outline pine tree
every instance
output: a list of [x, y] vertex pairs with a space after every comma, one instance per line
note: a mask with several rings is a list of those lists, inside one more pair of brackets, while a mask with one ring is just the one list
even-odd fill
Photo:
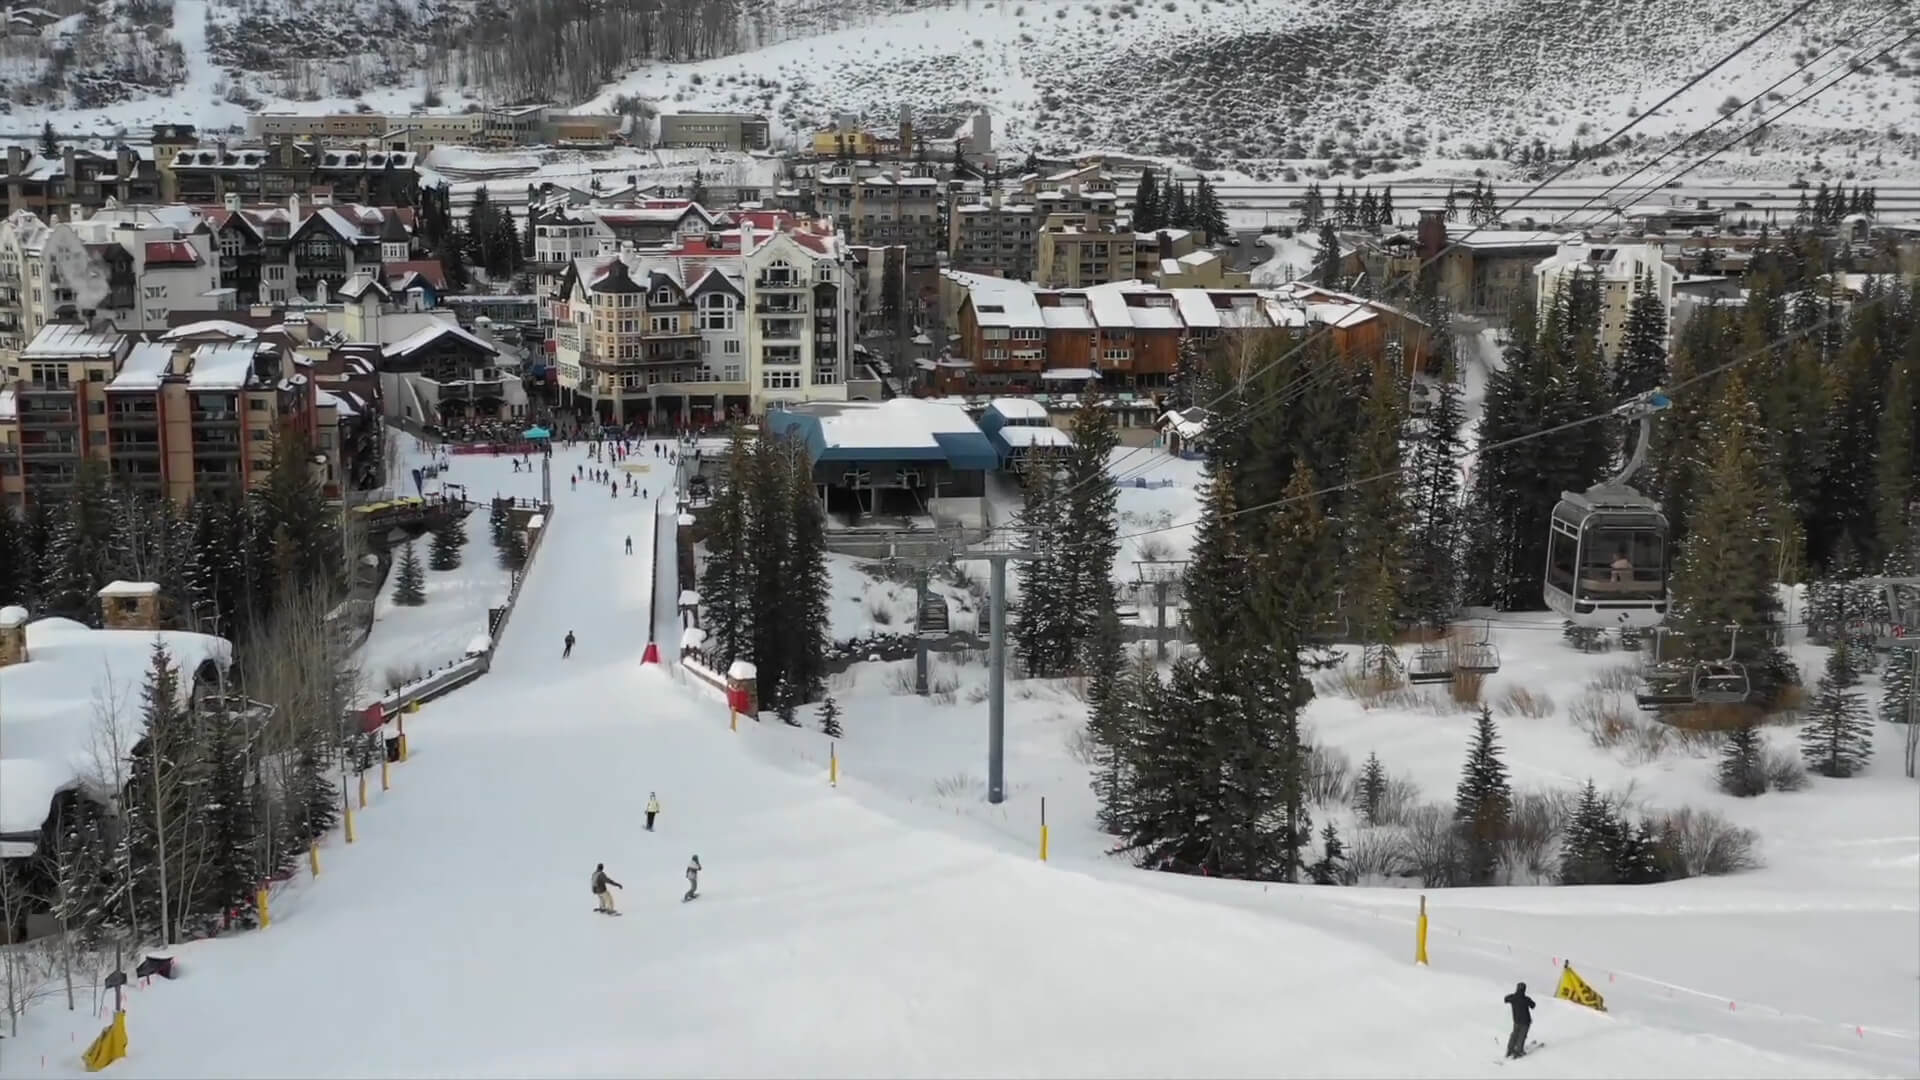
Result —
[[1117, 613], [1110, 608], [1103, 618], [1093, 641], [1089, 643], [1087, 736], [1093, 752], [1091, 785], [1098, 801], [1101, 826], [1116, 836], [1125, 832], [1124, 804], [1131, 787], [1126, 770], [1137, 739], [1138, 705], [1130, 695], [1132, 685]]
[[1132, 227], [1135, 232], [1150, 233], [1164, 227], [1165, 222], [1161, 214], [1161, 199], [1155, 170], [1150, 167], [1143, 169], [1136, 190], [1132, 215]]
[[1915, 454], [1913, 402], [1911, 392], [1912, 357], [1920, 355], [1920, 328], [1908, 332], [1913, 343], [1907, 357], [1894, 360], [1880, 423], [1876, 459], [1874, 556], [1891, 573], [1910, 572], [1913, 568], [1905, 564], [1914, 556], [1915, 475], [1920, 463]]
[[188, 870], [201, 864], [206, 838], [205, 804], [200, 793], [206, 776], [194, 717], [183, 702], [181, 674], [162, 643], [156, 639], [142, 691], [142, 732], [128, 757], [126, 819], [133, 876], [133, 904], [137, 926], [159, 929], [163, 942], [174, 943], [188, 921], [187, 900], [193, 892]]
[[1802, 752], [1810, 769], [1830, 778], [1848, 778], [1861, 771], [1872, 754], [1873, 723], [1863, 695], [1856, 689], [1858, 678], [1849, 659], [1847, 646], [1843, 643], [1830, 650], [1825, 674], [1809, 713], [1809, 722], [1801, 731]]
[[525, 567], [529, 552], [526, 535], [521, 529], [509, 528], [500, 541], [497, 552], [499, 567], [517, 575]]
[[821, 732], [832, 738], [840, 738], [844, 736], [840, 720], [841, 710], [835, 698], [829, 694], [819, 705], [818, 720]]
[[61, 158], [59, 140], [50, 120], [43, 122], [39, 145], [41, 155], [50, 160]]
[[784, 515], [789, 530], [781, 573], [789, 622], [786, 636], [788, 679], [796, 689], [796, 701], [806, 701], [821, 692], [825, 682], [830, 620], [830, 583], [826, 560], [826, 515], [812, 472], [812, 464], [804, 444], [797, 440], [788, 440], [783, 448], [786, 485]]
[[1634, 885], [1653, 884], [1666, 880], [1667, 874], [1662, 863], [1659, 844], [1650, 822], [1642, 821], [1637, 827], [1629, 825], [1624, 819], [1619, 822], [1615, 872], [1618, 883]]
[[[1403, 582], [1402, 610], [1415, 621], [1431, 627], [1445, 627], [1459, 604], [1461, 479], [1458, 461], [1464, 450], [1462, 389], [1453, 359], [1443, 360], [1436, 398], [1426, 415], [1415, 422], [1406, 487], [1411, 500], [1410, 527], [1406, 543], [1408, 570]], [[1433, 325], [1435, 342], [1451, 338], [1450, 324], [1441, 306], [1438, 325]]]
[[33, 584], [32, 572], [33, 568], [25, 523], [16, 516], [11, 508], [0, 508], [0, 606], [25, 605], [30, 601]]
[[1326, 205], [1319, 186], [1316, 182], [1308, 186], [1302, 201], [1302, 211], [1298, 226], [1302, 230], [1312, 229], [1320, 224], [1326, 213]]
[[1214, 872], [1217, 868], [1208, 809], [1217, 804], [1218, 780], [1199, 704], [1201, 700], [1201, 669], [1193, 659], [1183, 657], [1172, 664], [1168, 685], [1162, 686], [1146, 658], [1135, 659], [1130, 672], [1130, 695], [1136, 705], [1140, 745], [1153, 747], [1151, 753], [1130, 753], [1126, 762], [1123, 804], [1103, 806], [1103, 815], [1114, 819], [1120, 839], [1118, 849], [1131, 855], [1142, 868], [1182, 873]]
[[451, 519], [433, 529], [429, 555], [429, 566], [436, 571], [450, 571], [458, 568], [461, 563], [461, 556], [455, 533], [455, 529]]
[[1370, 752], [1355, 785], [1355, 808], [1365, 825], [1376, 826], [1381, 824], [1380, 818], [1388, 787], [1388, 778], [1376, 753]]
[[43, 564], [45, 575], [40, 587], [42, 610], [47, 614], [63, 616], [92, 625], [99, 624], [97, 591], [108, 583], [109, 543], [113, 528], [113, 514], [105, 463], [89, 458], [81, 462], [68, 497], [54, 513]]
[[749, 554], [747, 531], [749, 512], [744, 481], [751, 453], [744, 429], [735, 425], [726, 457], [725, 481], [715, 493], [710, 508], [707, 556], [699, 587], [703, 618], [714, 660], [723, 668], [734, 660], [747, 657], [751, 649], [754, 612], [752, 605], [753, 567]]
[[424, 573], [413, 542], [409, 542], [403, 550], [396, 569], [396, 579], [393, 597], [395, 603], [402, 606], [422, 606], [426, 601], [424, 586]]
[[497, 211], [492, 202], [486, 186], [482, 185], [476, 191], [468, 212], [464, 232], [467, 244], [467, 256], [471, 262], [490, 270], [493, 263], [493, 248], [498, 236], [496, 222]]
[[1090, 394], [1084, 396], [1069, 426], [1072, 443], [1066, 457], [1063, 492], [1065, 520], [1061, 523], [1060, 558], [1057, 569], [1064, 607], [1062, 614], [1065, 625], [1059, 660], [1066, 668], [1085, 671], [1092, 663], [1086, 653], [1114, 602], [1112, 577], [1114, 560], [1118, 552], [1117, 493], [1109, 471], [1111, 455], [1120, 443], [1112, 411]]
[[1617, 867], [1619, 862], [1618, 837], [1621, 824], [1608, 801], [1602, 798], [1590, 778], [1582, 790], [1580, 799], [1566, 827], [1561, 853], [1560, 872], [1561, 884], [1572, 885], [1612, 884], [1617, 881]]
[[1337, 185], [1333, 205], [1332, 221], [1342, 228], [1352, 228], [1356, 225], [1357, 209], [1356, 198], [1341, 185]]
[[1765, 793], [1768, 783], [1762, 758], [1763, 738], [1756, 726], [1750, 723], [1744, 723], [1727, 732], [1718, 769], [1718, 785], [1724, 793], [1738, 797], [1752, 797]]
[[1378, 222], [1378, 206], [1377, 199], [1369, 186], [1361, 196], [1356, 209], [1355, 218], [1355, 224], [1363, 228], [1372, 229]]
[[1183, 229], [1192, 229], [1196, 225], [1193, 206], [1184, 185], [1175, 180], [1169, 170], [1164, 192], [1164, 227]]
[[[1688, 657], [1697, 661], [1725, 659], [1730, 642], [1736, 649], [1733, 659], [1745, 664], [1755, 700], [1770, 701], [1781, 687], [1799, 679], [1790, 661], [1763, 631], [1780, 608], [1774, 585], [1778, 549], [1768, 542], [1776, 538], [1778, 517], [1773, 496], [1763, 485], [1756, 443], [1760, 436], [1757, 413], [1738, 367], [1727, 373], [1703, 438], [1702, 475], [1706, 491], [1688, 538], [1682, 546], [1672, 576], [1674, 622], [1683, 635]], [[1747, 632], [1733, 635], [1730, 626], [1747, 627]]]
[[1194, 225], [1203, 235], [1203, 241], [1207, 244], [1219, 243], [1232, 232], [1217, 191], [1204, 173], [1197, 180], [1194, 198]]
[[253, 917], [254, 892], [265, 880], [258, 859], [261, 828], [246, 772], [248, 754], [245, 716], [231, 712], [220, 712], [209, 717], [210, 728], [205, 750], [207, 790], [208, 839], [211, 871], [203, 882], [199, 910], [211, 913], [245, 913], [246, 922]]
[[1377, 205], [1375, 223], [1390, 228], [1395, 225], [1395, 208], [1392, 195], [1391, 185], [1384, 187]]
[[1015, 646], [1030, 675], [1051, 677], [1063, 673], [1068, 666], [1072, 627], [1065, 605], [1071, 583], [1065, 580], [1062, 551], [1066, 524], [1065, 483], [1050, 461], [1032, 462], [1025, 476], [1024, 503], [1015, 525], [1022, 531], [1029, 554], [1016, 569], [1021, 598], [1012, 629]]
[[1318, 266], [1316, 275], [1322, 288], [1337, 289], [1344, 281], [1344, 264], [1339, 237], [1332, 222], [1328, 221], [1321, 226], [1318, 239]]
[[504, 543], [505, 539], [511, 528], [510, 504], [504, 499], [497, 498], [492, 501], [489, 517], [490, 533], [496, 545]]
[[746, 476], [739, 481], [748, 501], [746, 553], [752, 568], [752, 586], [749, 595], [753, 617], [750, 658], [758, 670], [758, 690], [777, 706], [791, 685], [796, 670], [792, 657], [799, 634], [794, 612], [787, 606], [782, 574], [786, 568], [786, 547], [791, 539], [789, 487], [784, 474], [784, 453], [778, 442], [764, 437], [754, 442]]
[[1667, 327], [1666, 313], [1653, 286], [1652, 275], [1649, 271], [1638, 280], [1625, 323], [1620, 354], [1615, 363], [1613, 375], [1612, 394], [1617, 401], [1623, 401], [1668, 382]]
[[249, 494], [249, 501], [271, 524], [274, 572], [278, 589], [298, 588], [311, 583], [334, 584], [340, 579], [342, 562], [337, 509], [330, 509], [312, 470], [313, 448], [305, 435], [293, 429], [283, 429], [275, 436], [270, 470], [264, 483]]
[[1406, 568], [1404, 542], [1408, 515], [1400, 457], [1403, 422], [1399, 373], [1385, 364], [1376, 364], [1362, 417], [1360, 434], [1353, 465], [1354, 476], [1369, 481], [1350, 492], [1342, 512], [1340, 577], [1353, 632], [1361, 642], [1376, 643], [1390, 640], [1400, 609], [1400, 591]]
[[1891, 649], [1881, 680], [1882, 693], [1879, 716], [1884, 723], [1913, 723], [1915, 714], [1916, 682], [1914, 666], [1917, 649]]
[[1313, 864], [1309, 872], [1314, 885], [1339, 885], [1345, 866], [1345, 856], [1344, 847], [1332, 822], [1326, 822], [1321, 831], [1322, 857]]
[[1512, 796], [1491, 709], [1483, 704], [1476, 722], [1476, 730], [1456, 793], [1455, 818], [1462, 828], [1467, 850], [1466, 879], [1473, 884], [1489, 884], [1493, 879], [1497, 861], [1499, 844], [1506, 832], [1512, 809]]

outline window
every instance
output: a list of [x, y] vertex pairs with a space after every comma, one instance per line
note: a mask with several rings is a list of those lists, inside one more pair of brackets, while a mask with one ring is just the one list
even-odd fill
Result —
[[30, 365], [30, 382], [38, 386], [64, 388], [70, 387], [70, 374], [66, 364], [51, 364], [35, 363]]
[[649, 330], [654, 333], [674, 334], [679, 332], [680, 326], [679, 317], [674, 315], [662, 316], [650, 316], [649, 325]]
[[144, 294], [146, 299], [151, 300], [161, 299], [165, 297], [167, 290], [166, 285], [149, 285], [144, 288]]
[[741, 364], [736, 363], [722, 364], [722, 377], [724, 381], [733, 382], [743, 381], [744, 377]]
[[725, 294], [710, 294], [701, 298], [699, 304], [699, 326], [702, 331], [727, 331], [735, 329], [735, 302], [732, 296]]
[[773, 390], [788, 390], [799, 389], [802, 384], [802, 377], [800, 372], [796, 370], [768, 370], [763, 372], [762, 384], [764, 389]]
[[674, 303], [673, 295], [670, 291], [662, 289], [654, 292], [649, 303], [654, 306], [672, 306]]
[[737, 339], [724, 339], [722, 349], [723, 355], [740, 355], [743, 350], [742, 342]]
[[1103, 351], [1103, 360], [1110, 362], [1123, 362], [1130, 358], [1130, 350], [1122, 348], [1120, 349], [1110, 348]]

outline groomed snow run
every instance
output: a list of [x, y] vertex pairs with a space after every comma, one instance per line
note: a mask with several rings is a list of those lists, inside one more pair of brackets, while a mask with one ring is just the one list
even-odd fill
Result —
[[[130, 994], [130, 1058], [111, 1067], [118, 1077], [705, 1076], [1491, 1076], [1506, 1035], [1505, 982], [1425, 969], [1279, 917], [1047, 864], [959, 836], [936, 815], [914, 818], [829, 786], [825, 773], [783, 768], [751, 752], [715, 697], [639, 660], [649, 635], [649, 540], [674, 522], [673, 506], [556, 484], [557, 508], [489, 676], [408, 718], [411, 757], [360, 820], [356, 845], [329, 838], [322, 877], [281, 891], [271, 928], [180, 949], [183, 976]], [[1829, 1064], [1772, 1055], [1727, 1040], [1648, 1028], [1551, 1000], [1551, 981], [1539, 973], [1535, 1030], [1549, 1045], [1499, 1076], [1851, 1076]], [[43, 1002], [4, 1048], [7, 1076], [74, 1075], [100, 1020]], [[595, 916], [587, 882], [598, 861], [621, 883], [619, 920]], [[699, 900], [683, 904], [683, 868], [696, 852], [705, 866]], [[655, 833], [639, 824], [650, 791], [663, 805]], [[571, 472], [579, 456], [561, 451], [555, 473]], [[565, 661], [561, 641], [571, 629], [579, 642]]]

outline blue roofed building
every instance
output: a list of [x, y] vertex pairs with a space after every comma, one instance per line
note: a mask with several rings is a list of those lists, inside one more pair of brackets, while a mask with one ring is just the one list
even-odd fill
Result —
[[986, 474], [998, 468], [1000, 457], [988, 438], [959, 405], [898, 397], [884, 402], [810, 402], [769, 410], [763, 425], [768, 436], [798, 438], [807, 449], [816, 485], [834, 524], [858, 525], [871, 516], [973, 523], [981, 514]]
[[1046, 406], [1030, 398], [995, 398], [987, 405], [979, 422], [980, 429], [994, 446], [1000, 469], [1024, 476], [1034, 462], [1063, 458], [1072, 445], [1071, 436], [1053, 423]]

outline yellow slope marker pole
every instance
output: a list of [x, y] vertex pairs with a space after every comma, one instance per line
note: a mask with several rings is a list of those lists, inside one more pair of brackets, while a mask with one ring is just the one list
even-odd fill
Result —
[[381, 751], [380, 774], [380, 785], [383, 792], [390, 790], [390, 779], [389, 762], [383, 745]]
[[312, 876], [317, 877], [321, 874], [321, 862], [317, 842], [310, 842], [309, 849], [309, 857], [310, 869]]
[[837, 787], [838, 770], [837, 757], [837, 744], [830, 742], [830, 769], [829, 774], [830, 786]]
[[259, 925], [262, 930], [271, 926], [269, 892], [264, 884], [255, 891], [256, 906], [259, 916]]
[[365, 809], [368, 804], [368, 782], [366, 773], [362, 770], [358, 777], [358, 804], [360, 809]]
[[1427, 944], [1429, 924], [1426, 903], [1426, 898], [1423, 894], [1420, 898], [1420, 904], [1416, 927], [1416, 953], [1415, 960], [1416, 964], [1429, 965]]
[[1046, 798], [1042, 796], [1040, 802], [1040, 839], [1039, 856], [1042, 861], [1047, 861], [1049, 857], [1049, 831], [1046, 818]]

